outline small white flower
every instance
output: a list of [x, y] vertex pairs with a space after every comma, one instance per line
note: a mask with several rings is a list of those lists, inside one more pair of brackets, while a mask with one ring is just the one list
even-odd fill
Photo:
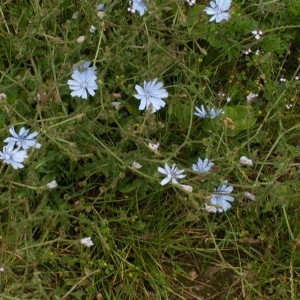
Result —
[[293, 104], [291, 102], [290, 104], [286, 104], [286, 109], [289, 110], [293, 107]]
[[142, 167], [142, 165], [137, 162], [134, 161], [132, 165], [132, 168], [137, 169], [143, 168]]
[[47, 96], [45, 92], [43, 91], [39, 91], [36, 95], [38, 101], [42, 101], [40, 102], [45, 103], [47, 100]]
[[185, 191], [189, 193], [191, 193], [193, 191], [193, 187], [189, 185], [187, 185], [179, 184], [179, 187], [183, 189]]
[[73, 13], [72, 17], [73, 19], [77, 19], [78, 17], [79, 12], [74, 12], [76, 13]]
[[148, 146], [150, 149], [151, 150], [155, 152], [157, 152], [160, 144], [159, 143], [155, 144], [156, 143], [149, 142]]
[[253, 166], [253, 161], [245, 156], [241, 156], [239, 161], [241, 165], [249, 166]]
[[99, 11], [97, 14], [98, 17], [102, 20], [106, 15], [103, 11]]
[[233, 186], [223, 185], [219, 185], [215, 190], [210, 199], [211, 204], [216, 208], [218, 212], [222, 212], [226, 211], [231, 207], [231, 203], [230, 202], [234, 201], [234, 197], [229, 195], [233, 190]]
[[113, 102], [111, 104], [115, 109], [119, 110], [121, 106], [122, 103], [117, 101]]
[[5, 268], [4, 267], [0, 267], [0, 272], [4, 272]]
[[12, 137], [9, 137], [4, 140], [5, 143], [14, 143], [26, 150], [30, 148], [40, 148], [41, 144], [36, 141], [36, 137], [39, 133], [35, 131], [31, 133], [29, 133], [29, 129], [24, 128], [23, 126], [17, 134], [13, 126], [9, 130], [10, 134], [11, 132]]
[[193, 172], [194, 171], [201, 173], [204, 173], [210, 171], [211, 168], [213, 167], [214, 163], [212, 162], [207, 158], [205, 158], [202, 162], [202, 159], [200, 158], [198, 158], [197, 163], [192, 165]]
[[[298, 81], [300, 77], [299, 76], [295, 76], [295, 80], [297, 80]], [[1, 100], [1, 96], [0, 98]], [[0, 95], [1, 95], [1, 94], [0, 93]], [[6, 95], [5, 94], [5, 96], [6, 96]]]
[[94, 245], [93, 240], [92, 242], [91, 237], [85, 237], [87, 238], [83, 238], [80, 240], [81, 244], [83, 244], [87, 246], [88, 247], [90, 247]]
[[257, 97], [259, 95], [251, 92], [247, 95], [247, 102], [249, 103], [253, 101], [253, 99]]
[[196, 2], [196, 0], [186, 0], [187, 3], [191, 6], [193, 6]]
[[226, 100], [227, 103], [231, 102], [231, 97], [227, 97]]
[[47, 188], [52, 189], [57, 187], [58, 186], [56, 180], [54, 180], [46, 184]]
[[255, 51], [255, 55], [259, 55], [261, 53], [261, 49], [260, 51], [259, 49]]
[[260, 39], [262, 34], [263, 34], [262, 30], [258, 30], [260, 29], [256, 30], [254, 30], [250, 32], [254, 35], [255, 39], [258, 39], [256, 40]]
[[244, 51], [244, 54], [247, 55], [251, 53], [251, 49], [249, 48], [248, 50]]
[[7, 95], [4, 93], [0, 93], [0, 100], [6, 100], [7, 99]]
[[0, 159], [4, 161], [4, 163], [11, 164], [14, 169], [24, 168], [23, 167], [25, 166], [21, 163], [28, 157], [27, 155], [27, 151], [25, 150], [20, 150], [20, 146], [14, 149], [15, 144], [16, 143], [12, 142], [7, 145], [3, 147], [3, 151], [1, 152], [0, 150]]
[[217, 208], [214, 206], [209, 205], [205, 204], [205, 210], [210, 213], [216, 213], [217, 212]]
[[82, 35], [84, 36], [79, 36], [77, 39], [77, 43], [81, 44], [82, 43], [85, 41], [86, 37], [87, 36]]
[[178, 181], [175, 179], [181, 179], [185, 177], [187, 175], [181, 174], [185, 171], [183, 170], [179, 170], [176, 166], [176, 164], [173, 164], [171, 168], [169, 167], [167, 163], [165, 163], [165, 168], [158, 167], [158, 171], [166, 176], [160, 183], [162, 186], [167, 184], [168, 182], [172, 181], [173, 184], [178, 184]]
[[95, 33], [96, 31], [96, 27], [92, 25], [91, 25], [89, 30], [91, 34], [92, 33]]
[[87, 99], [88, 93], [92, 96], [96, 95], [95, 94], [95, 90], [97, 90], [98, 86], [96, 82], [97, 78], [96, 71], [96, 67], [89, 67], [91, 62], [87, 61], [82, 64], [77, 68], [74, 69], [72, 75], [71, 74], [72, 79], [68, 80], [67, 84], [68, 84], [70, 89], [72, 90], [71, 95], [73, 97], [77, 96], [83, 98], [83, 99]]
[[213, 21], [215, 20], [217, 24], [223, 20], [228, 20], [229, 18], [229, 13], [226, 11], [230, 8], [231, 2], [231, 0], [216, 0], [214, 1], [210, 1], [210, 6], [212, 7], [206, 7], [204, 11], [209, 15], [213, 15], [212, 16], [209, 21]]
[[282, 82], [286, 82], [286, 78], [285, 77], [281, 77], [280, 80]]
[[144, 81], [144, 86], [142, 87], [138, 85], [134, 85], [137, 92], [138, 93], [134, 95], [135, 98], [140, 100], [141, 102], [139, 106], [139, 110], [149, 109], [147, 108], [151, 107], [153, 113], [165, 106], [166, 104], [162, 99], [162, 98], [166, 98], [168, 97], [168, 93], [166, 89], [162, 88], [163, 87], [163, 83], [161, 82], [157, 82], [157, 78], [153, 80], [148, 82]]
[[249, 192], [244, 192], [243, 195], [244, 197], [250, 200], [255, 201], [256, 200], [256, 196]]

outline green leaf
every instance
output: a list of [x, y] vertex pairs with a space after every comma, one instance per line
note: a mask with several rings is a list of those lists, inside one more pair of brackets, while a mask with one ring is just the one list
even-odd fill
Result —
[[4, 126], [5, 122], [5, 117], [6, 115], [4, 113], [0, 112], [0, 127], [2, 128]]
[[200, 14], [203, 12], [204, 6], [198, 5], [196, 6], [194, 6], [191, 8], [189, 10], [186, 21], [183, 25], [187, 26], [191, 26], [197, 24], [200, 18]]
[[230, 136], [235, 136], [237, 135], [243, 130], [249, 129], [255, 125], [256, 121], [256, 117], [254, 117], [254, 114], [251, 107], [249, 106], [235, 105], [237, 106], [231, 106], [226, 108], [225, 111], [226, 117], [224, 121], [225, 125], [227, 129], [227, 135]]

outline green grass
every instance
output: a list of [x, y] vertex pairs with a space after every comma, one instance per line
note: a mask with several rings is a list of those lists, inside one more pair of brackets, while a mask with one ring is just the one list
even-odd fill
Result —
[[[208, 17], [203, 11], [210, 1], [199, 1], [191, 8], [184, 1], [152, 0], [144, 17], [127, 12], [128, 1], [106, 1], [105, 18], [99, 19], [95, 1], [54, 0], [46, 1], [5, 0], [0, 6], [0, 92], [8, 96], [0, 101], [0, 139], [5, 140], [12, 125], [18, 128], [25, 126], [39, 132], [38, 140], [43, 147], [30, 150], [24, 169], [16, 170], [1, 161], [0, 200], [0, 268], [0, 287], [1, 299], [268, 299], [300, 299], [300, 205], [299, 171], [300, 111], [299, 107], [300, 67], [300, 4], [298, 0], [258, 1], [233, 0], [230, 19], [219, 24], [208, 22]], [[86, 101], [71, 97], [67, 81], [71, 75], [73, 65], [89, 59], [97, 66], [99, 90]], [[136, 85], [158, 77], [169, 93], [166, 107], [154, 114], [138, 110], [139, 102], [133, 97]], [[225, 181], [234, 187], [235, 202], [226, 213], [208, 213], [203, 209], [215, 187]], [[156, 170], [166, 162], [177, 165], [187, 176], [180, 182], [194, 187], [191, 194], [174, 185], [161, 186], [162, 175]], [[225, 116], [214, 119], [200, 119], [192, 114], [201, 104], [225, 110]], [[190, 169], [199, 157], [209, 157], [216, 165], [203, 179]], [[88, 248], [80, 243], [80, 238], [91, 236], [95, 246]], [[244, 155], [253, 160], [253, 166], [241, 166], [238, 159]], [[264, 31], [261, 39], [255, 40], [251, 31], [260, 28]], [[250, 104], [245, 101], [250, 91], [259, 95]], [[154, 153], [148, 146], [149, 142], [160, 143], [158, 152]], [[46, 184], [55, 179], [59, 185], [56, 189], [47, 189]], [[243, 192], [249, 192], [256, 196], [255, 202], [245, 198]], [[121, 101], [121, 107], [118, 111], [110, 104], [114, 101]], [[137, 170], [131, 166], [134, 160], [143, 166]], [[76, 40], [82, 34], [87, 38], [80, 45]], [[89, 32], [91, 24], [97, 28], [95, 35]], [[248, 55], [243, 54], [249, 47], [253, 51]], [[77, 20], [71, 17], [75, 12], [79, 12]]]

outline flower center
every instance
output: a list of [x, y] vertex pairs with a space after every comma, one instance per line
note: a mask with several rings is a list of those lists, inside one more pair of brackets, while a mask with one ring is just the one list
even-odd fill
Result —
[[5, 155], [4, 153], [4, 160], [8, 161], [9, 159], [10, 161], [11, 156], [10, 155], [6, 153]]
[[81, 88], [87, 88], [88, 84], [88, 82], [87, 81], [83, 81], [81, 84]]
[[218, 5], [217, 7], [216, 5], [215, 10], [218, 15], [223, 13], [223, 12]]
[[148, 91], [146, 89], [144, 93], [146, 93], [144, 95], [146, 98], [147, 103], [152, 101], [149, 100], [149, 99], [151, 95], [152, 94]]
[[147, 98], [151, 95], [150, 94], [149, 90], [145, 90], [144, 93], [145, 91], [145, 95]]
[[177, 170], [175, 169], [176, 170], [171, 170], [171, 173], [170, 174], [172, 178], [176, 178], [178, 174], [177, 175]]

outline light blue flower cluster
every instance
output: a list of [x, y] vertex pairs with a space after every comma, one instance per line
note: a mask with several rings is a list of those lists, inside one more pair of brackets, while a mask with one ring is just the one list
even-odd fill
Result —
[[[67, 82], [71, 91], [71, 97], [80, 97], [87, 100], [88, 94], [94, 97], [96, 89], [98, 89], [96, 67], [94, 66], [90, 67], [91, 61], [86, 61], [78, 67], [74, 69], [70, 79]], [[156, 83], [157, 79], [153, 80], [148, 82], [144, 82], [144, 88], [138, 85], [134, 86], [137, 91], [135, 97], [141, 101], [139, 108], [140, 110], [147, 109], [151, 106], [153, 113], [165, 106], [165, 102], [161, 99], [169, 96], [166, 90], [162, 88], [163, 84], [160, 82]], [[231, 4], [231, 0], [216, 0], [210, 2], [210, 7], [207, 7], [204, 11], [209, 15], [213, 15], [209, 21], [215, 21], [218, 23], [224, 20], [229, 20], [229, 15], [228, 11]], [[147, 10], [147, 5], [150, 0], [129, 0], [129, 6], [128, 11], [134, 13], [137, 11], [142, 17]], [[218, 114], [222, 113], [222, 110], [217, 110], [211, 109], [207, 112], [202, 104], [201, 109], [196, 106], [197, 113], [194, 114], [202, 118], [215, 118]], [[103, 11], [106, 6], [102, 3], [97, 6], [97, 11]], [[194, 5], [197, 2], [193, 0], [186, 0], [190, 6]], [[93, 33], [95, 29], [91, 26]]]
[[[71, 96], [87, 99], [88, 95], [94, 96], [95, 92], [98, 88], [97, 81], [97, 70], [95, 66], [91, 66], [91, 61], [86, 61], [78, 67], [74, 68], [73, 73], [67, 83], [71, 91]], [[139, 110], [150, 110], [154, 113], [164, 107], [166, 103], [163, 99], [168, 98], [168, 91], [163, 87], [163, 83], [156, 78], [149, 81], [144, 81], [143, 86], [135, 85], [136, 94], [133, 96], [140, 101]], [[222, 184], [216, 188], [210, 198], [211, 206], [206, 206], [206, 211], [220, 212], [227, 211], [231, 206], [230, 202], [234, 201], [234, 197], [229, 195], [233, 190], [232, 186]], [[210, 21], [216, 21], [217, 24], [223, 20], [228, 20], [230, 15], [228, 11], [231, 4], [231, 0], [216, 0], [210, 2], [210, 7], [206, 7], [205, 12], [211, 16]], [[177, 168], [175, 163], [170, 167], [166, 162], [164, 168], [158, 167], [157, 171], [166, 177], [159, 183], [163, 186], [170, 182], [179, 186], [178, 180], [186, 177], [183, 170]], [[0, 152], [0, 158], [16, 167], [21, 167], [16, 163], [24, 160], [26, 153], [19, 153], [24, 150], [16, 149], [15, 153], [8, 144], [5, 154]], [[223, 109], [213, 109], [215, 108], [206, 109], [202, 104], [201, 107], [196, 107], [195, 115], [201, 118], [206, 118], [213, 119], [224, 113]], [[202, 159], [198, 158], [197, 162], [192, 165], [192, 170], [200, 174], [206, 173], [210, 171], [214, 165], [208, 158]], [[150, 0], [129, 0], [130, 7], [127, 10], [133, 13], [138, 12], [140, 16], [143, 16], [147, 10], [147, 5]], [[191, 192], [193, 187], [186, 185], [180, 185], [183, 190]], [[193, 0], [186, 0], [190, 7], [197, 2]], [[105, 5], [101, 4], [97, 6], [97, 10], [103, 10]], [[11, 154], [8, 158], [7, 153]]]
[[[210, 7], [206, 7], [204, 11], [208, 14], [212, 16], [209, 21], [216, 21], [216, 23], [220, 23], [223, 20], [228, 20], [230, 16], [229, 12], [228, 11], [230, 7], [231, 3], [231, 0], [216, 0], [214, 1], [210, 1]], [[129, 6], [128, 11], [135, 13], [136, 11], [141, 15], [139, 16], [143, 16], [147, 10], [147, 0], [130, 0], [129, 2]], [[197, 1], [193, 0], [186, 0], [187, 3], [191, 6], [195, 5]]]
[[[225, 212], [231, 207], [231, 203], [235, 200], [233, 196], [229, 195], [233, 190], [233, 186], [222, 184], [216, 188], [210, 198], [211, 205], [205, 205], [205, 209], [210, 212]], [[177, 179], [181, 179], [185, 177], [184, 170], [181, 170], [176, 167], [176, 164], [173, 164], [171, 168], [169, 166], [166, 162], [164, 168], [158, 166], [158, 172], [166, 176], [160, 183], [163, 186], [170, 182], [177, 185], [178, 183]], [[194, 163], [192, 166], [193, 171], [202, 174], [210, 171], [214, 164], [207, 158], [203, 159], [199, 158], [198, 159], [195, 165]], [[192, 187], [188, 186], [184, 186], [185, 191], [192, 191]], [[185, 187], [190, 187], [189, 190]]]
[[38, 134], [36, 131], [29, 133], [29, 129], [22, 127], [18, 134], [15, 130], [13, 126], [9, 130], [12, 136], [5, 139], [4, 142], [8, 144], [2, 148], [4, 149], [0, 153], [0, 159], [4, 161], [7, 164], [11, 164], [14, 169], [24, 168], [23, 162], [28, 156], [26, 151], [30, 148], [40, 148], [41, 144], [36, 141], [36, 138]]
[[[94, 66], [90, 67], [91, 63], [90, 61], [86, 61], [78, 67], [74, 68], [71, 78], [67, 83], [72, 91], [71, 96], [75, 97], [75, 96], [87, 99], [88, 93], [93, 97], [98, 87], [96, 82], [97, 78], [96, 67]], [[163, 88], [163, 84], [156, 79], [144, 82], [143, 86], [137, 85], [135, 87], [137, 94], [134, 95], [135, 98], [141, 101], [139, 106], [139, 110], [142, 110], [151, 108], [153, 113], [165, 106], [166, 102], [161, 99], [167, 98], [168, 94], [167, 90]]]
[[[91, 61], [86, 61], [78, 67], [73, 69], [72, 78], [67, 83], [72, 91], [70, 95], [74, 97], [77, 96], [87, 100], [88, 93], [92, 96], [95, 96], [95, 91], [98, 87], [96, 82], [97, 78], [96, 67], [94, 66], [90, 67]], [[163, 83], [159, 82], [156, 78], [147, 82], [145, 80], [143, 87], [139, 85], [136, 85], [135, 88], [137, 92], [134, 96], [135, 98], [140, 100], [139, 110], [151, 108], [153, 113], [165, 106], [166, 102], [161, 99], [167, 98], [168, 94], [167, 90], [163, 88]]]

